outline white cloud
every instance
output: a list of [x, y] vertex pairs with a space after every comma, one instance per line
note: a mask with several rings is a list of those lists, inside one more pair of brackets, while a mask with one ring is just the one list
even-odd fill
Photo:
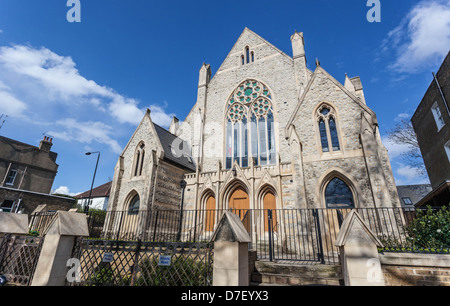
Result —
[[163, 107], [156, 105], [151, 105], [150, 107], [151, 113], [151, 117], [153, 122], [163, 127], [169, 127], [173, 117], [176, 114], [167, 114]]
[[111, 135], [114, 134], [114, 129], [110, 126], [102, 122], [79, 122], [71, 117], [66, 119], [59, 120], [55, 123], [59, 126], [63, 127], [63, 131], [51, 131], [47, 132], [54, 137], [66, 141], [76, 141], [85, 144], [91, 144], [95, 142], [102, 144], [108, 145], [114, 153], [120, 154], [123, 150], [116, 140], [113, 139]]
[[396, 118], [395, 117], [394, 121], [398, 121], [397, 122], [402, 120], [406, 120], [410, 118], [411, 116], [410, 114], [406, 113], [401, 113], [399, 114], [398, 114]]
[[419, 169], [404, 164], [399, 162], [400, 163], [396, 163], [397, 167], [395, 171], [396, 177], [396, 184], [399, 185], [410, 185], [425, 184], [429, 184], [429, 180], [426, 177], [418, 175], [418, 171]]
[[410, 147], [408, 145], [404, 144], [397, 143], [392, 141], [386, 136], [382, 138], [382, 142], [388, 151], [389, 158], [392, 160], [396, 158], [401, 156], [401, 155], [410, 151]]
[[[45, 99], [59, 103], [64, 102], [70, 104], [78, 104], [86, 103], [101, 111], [109, 110], [109, 114], [121, 123], [129, 123], [135, 125], [140, 122], [144, 113], [144, 109], [139, 108], [137, 99], [128, 98], [119, 94], [112, 89], [107, 87], [98, 85], [95, 81], [87, 79], [80, 74], [75, 63], [71, 57], [61, 56], [46, 48], [37, 49], [29, 46], [17, 45], [9, 47], [0, 47], [0, 64], [5, 69], [19, 77], [25, 78], [34, 84], [33, 88], [39, 90], [41, 95], [46, 94]], [[157, 117], [165, 115], [163, 108], [154, 106], [157, 110]]]
[[18, 45], [11, 47], [0, 47], [0, 62], [8, 69], [18, 74], [29, 77], [40, 83], [43, 87], [64, 100], [69, 100], [75, 97], [91, 95], [98, 95], [106, 97], [113, 97], [114, 93], [110, 89], [100, 86], [93, 81], [88, 80], [81, 76], [75, 66], [75, 64], [71, 57], [60, 56], [46, 48], [37, 49], [27, 46]]
[[[76, 63], [71, 57], [59, 55], [45, 47], [39, 48], [23, 45], [13, 45], [0, 47], [0, 112], [12, 117], [20, 117], [29, 122], [42, 125], [47, 125], [46, 130], [56, 138], [75, 141], [95, 147], [94, 143], [107, 144], [114, 153], [121, 153], [121, 148], [116, 139], [118, 134], [113, 132], [119, 130], [121, 124], [137, 125], [144, 115], [145, 109], [138, 100], [126, 97], [118, 93], [114, 89], [103, 86], [82, 76], [76, 67]], [[168, 128], [172, 117], [165, 112], [164, 106], [151, 105], [153, 121]]]
[[60, 187], [53, 191], [52, 190], [52, 194], [60, 194], [64, 195], [75, 196], [81, 193], [72, 193], [69, 191], [69, 187], [65, 186], [60, 186]]
[[130, 99], [127, 100], [121, 96], [117, 96], [109, 106], [109, 110], [114, 117], [118, 119], [119, 122], [124, 123], [130, 123], [134, 125], [139, 124], [142, 119], [144, 115], [144, 111], [137, 107], [137, 101]]
[[9, 116], [15, 116], [19, 117], [27, 108], [26, 104], [18, 99], [11, 93], [0, 89], [0, 113], [5, 114]]
[[425, 0], [415, 5], [398, 26], [388, 33], [388, 37], [384, 41], [382, 45], [382, 50], [395, 52], [395, 61], [389, 67], [398, 72], [414, 73], [420, 71], [424, 68], [441, 63], [446, 54], [449, 52], [450, 40], [450, 0]]

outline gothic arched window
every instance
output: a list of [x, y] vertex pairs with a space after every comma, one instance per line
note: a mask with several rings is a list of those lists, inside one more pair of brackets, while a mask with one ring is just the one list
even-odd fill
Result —
[[250, 51], [250, 48], [247, 46], [246, 46], [242, 55], [241, 56], [241, 65], [250, 64], [248, 63], [253, 63], [255, 59], [255, 56], [254, 51]]
[[128, 214], [130, 215], [134, 215], [138, 214], [140, 207], [140, 199], [139, 195], [136, 194], [132, 199], [130, 202], [128, 209]]
[[336, 177], [330, 181], [325, 189], [325, 200], [327, 208], [354, 208], [355, 205], [352, 191], [348, 185], [342, 180]]
[[271, 95], [267, 87], [255, 80], [249, 80], [242, 83], [231, 96], [228, 102], [228, 107], [226, 119], [226, 168], [230, 169], [235, 160], [242, 167], [249, 167], [249, 158], [253, 158], [255, 165], [267, 165], [276, 163], [275, 131], [274, 126], [274, 112], [271, 99]]
[[141, 176], [142, 174], [144, 162], [145, 154], [145, 145], [144, 143], [140, 143], [137, 148], [136, 151], [135, 155], [134, 162], [133, 176]]
[[337, 126], [336, 121], [336, 115], [334, 109], [325, 104], [318, 108], [317, 113], [317, 120], [319, 129], [320, 141], [323, 153], [330, 152], [336, 152], [341, 150]]

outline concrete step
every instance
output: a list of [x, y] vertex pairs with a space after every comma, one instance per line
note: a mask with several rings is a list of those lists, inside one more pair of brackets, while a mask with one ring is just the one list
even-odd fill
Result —
[[271, 285], [294, 286], [339, 286], [343, 284], [342, 272], [340, 265], [324, 265], [314, 264], [308, 265], [284, 263], [280, 263], [257, 261], [255, 264], [255, 269], [251, 276], [251, 285]]

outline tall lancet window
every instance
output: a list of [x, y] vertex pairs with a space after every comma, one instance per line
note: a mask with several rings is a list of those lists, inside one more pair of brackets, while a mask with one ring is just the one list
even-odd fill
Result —
[[231, 96], [228, 102], [228, 106], [226, 121], [226, 137], [225, 141], [226, 153], [226, 168], [230, 169], [235, 160], [242, 167], [248, 167], [252, 159], [256, 165], [265, 165], [276, 164], [275, 124], [274, 113], [272, 102], [272, 97], [268, 88], [259, 82], [254, 80], [247, 80], [238, 87]]
[[140, 143], [137, 148], [136, 151], [134, 161], [133, 176], [141, 176], [143, 172], [144, 161], [145, 157], [145, 145], [144, 143]]
[[243, 167], [248, 167], [248, 131], [247, 108], [243, 104], [239, 103], [234, 103], [228, 111], [226, 131], [226, 166], [229, 170], [232, 166], [232, 163], [235, 161]]
[[317, 113], [318, 130], [319, 132], [320, 142], [323, 153], [332, 152], [336, 152], [341, 150], [337, 125], [336, 114], [333, 108], [325, 104], [318, 108]]

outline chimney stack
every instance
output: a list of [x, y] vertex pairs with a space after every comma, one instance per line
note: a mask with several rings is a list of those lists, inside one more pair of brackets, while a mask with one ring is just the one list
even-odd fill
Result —
[[54, 139], [47, 136], [44, 136], [44, 139], [40, 141], [39, 150], [46, 152], [50, 152], [50, 150], [53, 144], [52, 141]]

